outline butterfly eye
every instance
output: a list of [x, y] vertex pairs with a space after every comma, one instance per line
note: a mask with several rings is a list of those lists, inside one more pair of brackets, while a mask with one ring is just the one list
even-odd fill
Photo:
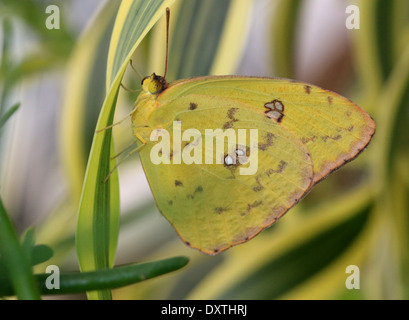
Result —
[[143, 90], [146, 91], [151, 94], [158, 94], [165, 90], [166, 89], [168, 85], [166, 81], [163, 77], [159, 76], [158, 76], [154, 73], [150, 76], [146, 76], [148, 77], [143, 78], [142, 83]]
[[148, 91], [153, 94], [161, 92], [163, 89], [162, 83], [159, 81], [155, 79], [151, 81], [148, 86]]

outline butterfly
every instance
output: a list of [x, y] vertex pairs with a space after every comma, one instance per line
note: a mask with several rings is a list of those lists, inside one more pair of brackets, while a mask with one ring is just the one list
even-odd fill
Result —
[[160, 212], [164, 215], [187, 245], [210, 255], [219, 253], [233, 246], [247, 241], [274, 223], [309, 192], [312, 187], [332, 172], [355, 158], [366, 148], [375, 132], [375, 122], [365, 111], [351, 101], [335, 93], [310, 84], [287, 79], [237, 76], [209, 76], [180, 80], [170, 83], [164, 77], [153, 74], [142, 79], [142, 91], [136, 101], [132, 116], [132, 129], [140, 145], [138, 149], [143, 168]]

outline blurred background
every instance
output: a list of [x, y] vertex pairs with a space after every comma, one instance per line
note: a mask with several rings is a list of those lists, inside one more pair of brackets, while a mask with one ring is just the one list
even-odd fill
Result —
[[[341, 94], [356, 102], [375, 119], [377, 131], [367, 150], [355, 160], [329, 176], [283, 218], [279, 222], [250, 241], [213, 257], [207, 256], [186, 246], [156, 207], [137, 155], [128, 159], [119, 168], [121, 219], [116, 264], [144, 261], [182, 255], [189, 257], [190, 263], [182, 270], [114, 291], [115, 299], [409, 299], [409, 134], [407, 124], [409, 120], [409, 2], [405, 0], [176, 0], [171, 9], [168, 81], [208, 74], [234, 74], [290, 78], [314, 84]], [[0, 131], [0, 195], [19, 232], [35, 225], [37, 241], [53, 247], [54, 257], [47, 264], [55, 264], [65, 271], [78, 270], [74, 243], [78, 205], [88, 156], [97, 120], [105, 95], [105, 76], [111, 32], [120, 1], [78, 0], [63, 1], [27, 0], [0, 0], [0, 116], [16, 103], [20, 103], [20, 108]], [[163, 18], [154, 26], [133, 55], [134, 66], [141, 75], [163, 74], [165, 58], [165, 23]], [[119, 152], [134, 140], [129, 120], [114, 128], [115, 147]], [[120, 120], [131, 110], [137, 94], [120, 89], [115, 118]], [[59, 29], [48, 29], [46, 23], [48, 5], [56, 5], [60, 12]], [[351, 265], [359, 267], [360, 289], [348, 289], [346, 268]], [[139, 89], [141, 77], [129, 67], [122, 82], [127, 88]], [[45, 266], [41, 265], [36, 270], [44, 273]]]

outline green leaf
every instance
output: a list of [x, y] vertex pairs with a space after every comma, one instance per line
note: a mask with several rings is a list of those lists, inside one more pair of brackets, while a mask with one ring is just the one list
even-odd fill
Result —
[[393, 23], [394, 18], [393, 16], [394, 8], [397, 2], [385, 0], [376, 0], [375, 19], [373, 27], [377, 40], [376, 42], [377, 46], [377, 51], [379, 55], [379, 62], [383, 79], [387, 79], [393, 67], [394, 59], [394, 49], [393, 42], [394, 44]]
[[[35, 277], [42, 294], [63, 294], [78, 293], [93, 290], [113, 289], [129, 285], [159, 276], [179, 269], [185, 266], [189, 260], [185, 257], [174, 257], [167, 259], [145, 263], [120, 266], [110, 269], [96, 271], [92, 272], [74, 273], [64, 273], [60, 274], [60, 289], [48, 289], [46, 286], [46, 280], [51, 274], [37, 274]], [[10, 282], [0, 280], [0, 296], [9, 296], [15, 294]]]
[[24, 251], [20, 245], [16, 232], [7, 214], [1, 200], [0, 201], [0, 254], [3, 260], [10, 278], [15, 293], [18, 299], [40, 299], [39, 291], [33, 276], [30, 263], [25, 254]]
[[[93, 141], [88, 161], [78, 213], [78, 220], [76, 238], [77, 253], [80, 267], [83, 272], [109, 268], [113, 265], [118, 237], [119, 215], [119, 195], [118, 176], [115, 170], [105, 184], [104, 181], [116, 164], [115, 153], [112, 136], [112, 130], [105, 130], [94, 135]], [[135, 49], [149, 30], [161, 15], [165, 13], [165, 8], [173, 1], [165, 0], [156, 0], [146, 1], [137, 0], [122, 2], [117, 15], [112, 35], [108, 58], [107, 73], [107, 94], [100, 113], [96, 127], [97, 131], [106, 128], [112, 124], [120, 84], [127, 65]], [[88, 292], [88, 297], [92, 299], [108, 299], [112, 296], [109, 291]]]
[[43, 244], [35, 245], [35, 232], [34, 227], [29, 227], [25, 232], [23, 236], [22, 244], [22, 248], [27, 258], [30, 262], [32, 266], [42, 263], [50, 259], [53, 255], [52, 249], [48, 246]]
[[[302, 215], [298, 212], [292, 212], [279, 224], [259, 235], [250, 242], [236, 248], [228, 254], [223, 262], [190, 293], [188, 299], [266, 299], [287, 297], [298, 298], [316, 297], [321, 298], [331, 290], [338, 290], [345, 280], [345, 260], [361, 261], [370, 243], [369, 238], [372, 227], [366, 231], [373, 204], [373, 195], [368, 185], [363, 185], [358, 188], [336, 199], [310, 209]], [[319, 288], [318, 292], [313, 288]]]
[[[209, 0], [205, 1], [195, 0], [185, 0], [176, 2], [171, 11], [169, 45], [169, 60], [167, 76], [169, 82], [184, 78], [213, 74], [234, 74], [242, 54], [246, 39], [245, 35], [249, 26], [249, 16], [254, 2], [247, 0], [238, 1], [226, 0]], [[164, 71], [166, 36], [165, 22], [163, 18], [155, 27], [151, 42], [149, 67], [152, 72], [160, 73]]]
[[[175, 30], [170, 49], [170, 55], [172, 58], [172, 62], [169, 66], [169, 77], [172, 79], [180, 79], [188, 77], [206, 75], [209, 73], [221, 38], [221, 30], [229, 9], [230, 1], [212, 1], [200, 1], [194, 0], [192, 1], [184, 1], [181, 5], [180, 11], [177, 19], [173, 19], [175, 26]], [[211, 15], [212, 15], [212, 23], [205, 23]], [[213, 32], [217, 30], [220, 32]]]
[[18, 109], [20, 107], [20, 103], [17, 103], [12, 106], [12, 108], [11, 106], [5, 114], [1, 116], [0, 121], [0, 130], [2, 127], [9, 119]]
[[31, 263], [32, 259], [32, 253], [34, 246], [34, 241], [35, 243], [34, 236], [34, 227], [29, 227], [24, 233], [22, 237], [22, 243], [21, 245], [24, 252], [29, 262], [30, 261]]
[[409, 142], [408, 135], [407, 122], [409, 118], [407, 112], [407, 102], [409, 98], [409, 44], [396, 63], [394, 68], [390, 76], [378, 98], [379, 106], [387, 105], [388, 108], [381, 107], [377, 110], [378, 114], [377, 121], [377, 134], [376, 147], [374, 147], [374, 155], [372, 159], [376, 168], [377, 176], [379, 179], [377, 186], [386, 186], [385, 182], [391, 177], [390, 173], [393, 167], [394, 161], [399, 151], [406, 150]]
[[79, 203], [86, 167], [86, 163], [90, 150], [99, 112], [105, 97], [105, 72], [109, 38], [112, 31], [115, 14], [119, 6], [119, 1], [107, 1], [86, 29], [84, 34], [80, 38], [69, 61], [68, 72], [60, 125], [61, 147], [61, 157], [69, 184], [71, 195], [76, 203]]
[[296, 30], [301, 4], [301, 0], [282, 0], [276, 8], [272, 24], [273, 32], [273, 38], [274, 40], [272, 45], [273, 57], [273, 69], [276, 76], [287, 78], [293, 78], [294, 74], [294, 59], [296, 39], [297, 37]]
[[364, 88], [365, 93], [369, 102], [365, 110], [372, 108], [378, 92], [392, 70], [395, 57], [394, 52], [396, 41], [392, 43], [394, 39], [393, 28], [393, 23], [394, 19], [393, 14], [395, 5], [397, 5], [396, 1], [378, 0], [362, 0], [357, 3], [361, 14], [360, 25], [360, 29], [355, 31], [355, 54], [357, 58], [357, 73]]
[[[323, 267], [331, 262], [351, 244], [364, 225], [366, 221], [368, 210], [365, 210], [363, 213], [354, 217], [350, 220], [329, 229], [325, 232], [317, 235], [313, 238], [290, 250], [263, 266], [244, 281], [239, 282], [228, 291], [221, 298], [227, 297], [235, 299], [241, 299], [251, 297], [255, 299], [276, 299], [304, 281], [310, 277], [322, 271]], [[291, 273], [291, 277], [285, 276]]]
[[42, 263], [51, 259], [53, 255], [53, 251], [49, 246], [42, 244], [37, 244], [39, 245], [35, 245], [32, 249], [31, 260], [31, 265], [34, 266]]

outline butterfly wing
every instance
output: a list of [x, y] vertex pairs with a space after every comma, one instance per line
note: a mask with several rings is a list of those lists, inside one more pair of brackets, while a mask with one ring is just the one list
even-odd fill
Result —
[[[333, 92], [311, 85], [291, 80], [281, 79], [233, 76], [210, 76], [178, 81], [172, 85], [159, 96], [158, 103], [160, 105], [187, 95], [195, 94], [221, 97], [239, 102], [261, 111], [275, 123], [279, 123], [280, 127], [285, 128], [296, 136], [308, 149], [312, 158], [314, 169], [314, 183], [319, 182], [331, 172], [346, 163], [354, 159], [368, 144], [375, 131], [375, 123], [367, 113], [351, 101]], [[224, 119], [226, 123], [230, 121], [226, 116]]]
[[[170, 149], [163, 148], [158, 152], [158, 143], [150, 141], [140, 151], [141, 161], [159, 209], [174, 227], [185, 243], [208, 254], [214, 254], [248, 240], [273, 223], [302, 198], [309, 189], [313, 179], [313, 167], [310, 154], [305, 145], [285, 127], [265, 116], [264, 112], [242, 102], [222, 97], [198, 94], [187, 94], [168, 101], [157, 99], [158, 107], [149, 117], [148, 123], [151, 128], [162, 128], [154, 132], [153, 136], [162, 134], [165, 130], [169, 133]], [[233, 132], [237, 139], [231, 140], [221, 137], [209, 139], [209, 130], [223, 129], [223, 132]], [[233, 154], [246, 157], [249, 163], [231, 162]], [[180, 138], [184, 139], [180, 148], [173, 141], [180, 127], [182, 133]], [[193, 155], [201, 154], [202, 163], [187, 164]], [[155, 164], [151, 160], [156, 157], [167, 163]], [[250, 174], [242, 174], [241, 168], [251, 170]], [[221, 143], [223, 148], [217, 149], [216, 143]], [[206, 163], [206, 156], [208, 161], [213, 159], [213, 164]], [[239, 141], [244, 131], [247, 135]], [[189, 132], [188, 136], [182, 137], [185, 132]], [[164, 141], [162, 135], [157, 141]], [[251, 158], [256, 155], [258, 160]]]

